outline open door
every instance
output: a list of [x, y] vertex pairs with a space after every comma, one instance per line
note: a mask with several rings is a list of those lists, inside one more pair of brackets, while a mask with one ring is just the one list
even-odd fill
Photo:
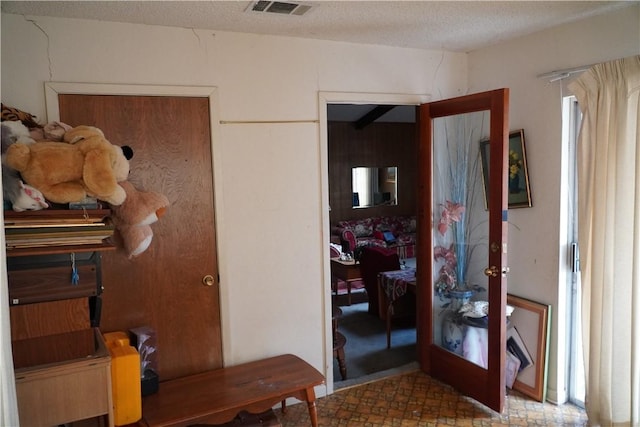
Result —
[[[499, 412], [503, 409], [505, 394], [505, 368], [507, 221], [508, 109], [508, 89], [501, 89], [425, 104], [419, 107], [419, 127], [420, 131], [419, 154], [417, 279], [418, 319], [418, 359], [423, 371]], [[483, 179], [489, 179], [488, 192], [484, 191]]]

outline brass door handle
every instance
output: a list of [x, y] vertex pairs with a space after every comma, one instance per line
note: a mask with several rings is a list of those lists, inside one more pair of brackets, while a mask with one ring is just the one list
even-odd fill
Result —
[[484, 274], [489, 277], [497, 277], [498, 273], [498, 270], [496, 266], [492, 266], [490, 267], [489, 267], [484, 270]]
[[202, 282], [205, 286], [213, 286], [215, 282], [215, 280], [213, 276], [211, 275], [207, 275], [203, 277]]

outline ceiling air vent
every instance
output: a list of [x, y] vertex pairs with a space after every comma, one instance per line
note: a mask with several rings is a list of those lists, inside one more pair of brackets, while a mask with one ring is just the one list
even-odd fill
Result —
[[301, 16], [310, 10], [311, 6], [306, 4], [289, 2], [265, 1], [257, 1], [250, 4], [246, 11], [259, 12], [266, 12], [290, 15], [296, 15]]

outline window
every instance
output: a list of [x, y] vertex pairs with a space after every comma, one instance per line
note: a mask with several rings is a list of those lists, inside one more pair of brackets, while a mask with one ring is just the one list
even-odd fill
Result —
[[579, 259], [577, 200], [577, 159], [576, 155], [577, 141], [581, 118], [581, 113], [576, 98], [572, 96], [563, 97], [563, 121], [564, 127], [563, 138], [567, 148], [567, 202], [568, 210], [567, 227], [568, 269], [570, 273], [567, 277], [569, 325], [568, 350], [568, 391], [569, 401], [584, 408], [585, 392], [584, 365], [582, 344], [581, 293]]

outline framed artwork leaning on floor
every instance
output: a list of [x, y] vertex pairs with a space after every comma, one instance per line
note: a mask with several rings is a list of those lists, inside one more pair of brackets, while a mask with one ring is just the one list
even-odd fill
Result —
[[[547, 364], [549, 349], [548, 343], [551, 314], [551, 306], [508, 294], [507, 299], [507, 304], [515, 308], [510, 316], [508, 336], [514, 340], [513, 347], [517, 347], [516, 353], [521, 352], [517, 357], [522, 362], [512, 388], [543, 403], [546, 399], [547, 369]], [[509, 341], [507, 347], [509, 352]]]

